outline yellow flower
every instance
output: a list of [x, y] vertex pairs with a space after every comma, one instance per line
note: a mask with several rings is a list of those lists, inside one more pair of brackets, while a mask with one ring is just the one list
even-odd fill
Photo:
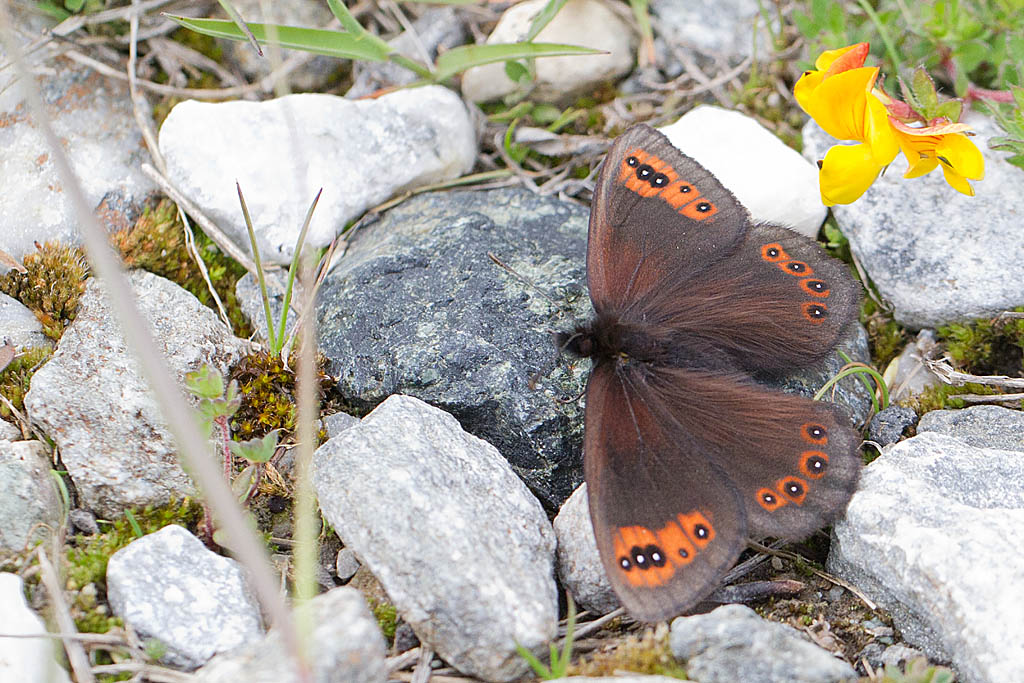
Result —
[[868, 53], [868, 43], [863, 43], [823, 53], [816, 62], [816, 70], [806, 72], [794, 86], [794, 94], [801, 107], [831, 136], [841, 140], [851, 140], [860, 144], [832, 147], [819, 164], [819, 179], [822, 201], [827, 206], [839, 203], [849, 203], [860, 197], [877, 177], [881, 170], [893, 160], [900, 150], [884, 103], [874, 91], [879, 68], [862, 66]]
[[904, 178], [915, 178], [928, 174], [937, 166], [941, 165], [947, 184], [965, 195], [974, 196], [974, 191], [966, 179], [979, 180], [984, 177], [984, 160], [980, 151], [964, 133], [970, 127], [959, 123], [948, 123], [919, 128], [909, 126], [893, 118], [892, 123], [899, 145], [910, 164]]

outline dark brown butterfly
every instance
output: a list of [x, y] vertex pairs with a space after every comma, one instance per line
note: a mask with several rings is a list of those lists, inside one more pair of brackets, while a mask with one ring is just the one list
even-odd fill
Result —
[[815, 242], [782, 227], [752, 223], [748, 213], [711, 173], [676, 149], [662, 134], [644, 124], [628, 129], [613, 145], [599, 174], [590, 219], [586, 270], [595, 318], [558, 338], [561, 346], [574, 355], [591, 357], [594, 365], [586, 390], [584, 457], [590, 509], [598, 549], [612, 586], [629, 613], [642, 621], [657, 621], [680, 614], [711, 592], [738, 557], [748, 537], [802, 538], [843, 512], [860, 476], [859, 436], [832, 405], [766, 389], [753, 381], [750, 373], [779, 371], [812, 363], [829, 353], [857, 315], [860, 289], [843, 264], [825, 254]]

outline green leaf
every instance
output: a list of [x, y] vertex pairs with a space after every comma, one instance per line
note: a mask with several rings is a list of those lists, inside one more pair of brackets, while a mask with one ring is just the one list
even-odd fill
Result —
[[256, 438], [242, 442], [230, 442], [229, 447], [232, 453], [237, 456], [245, 459], [252, 463], [263, 463], [268, 462], [276, 450], [278, 445], [278, 439], [280, 430], [276, 429], [261, 438]]
[[185, 377], [185, 386], [190, 392], [199, 397], [211, 399], [223, 397], [224, 391], [223, 377], [213, 366], [204, 363], [195, 371], [187, 373]]
[[[338, 58], [378, 62], [387, 60], [391, 49], [382, 41], [369, 40], [365, 35], [358, 36], [333, 30], [305, 28], [286, 26], [276, 26], [277, 39], [281, 48], [295, 49]], [[239, 41], [247, 39], [237, 26], [229, 20], [209, 19], [196, 19], [174, 15], [164, 14], [170, 19], [184, 27], [205, 35]], [[262, 44], [268, 43], [266, 24], [250, 24], [249, 28], [258, 42]]]
[[328, 0], [328, 5], [330, 9], [346, 31], [356, 36], [366, 33], [365, 29], [361, 25], [347, 9], [343, 3], [338, 0]]
[[468, 45], [456, 47], [438, 56], [436, 63], [436, 72], [434, 77], [436, 81], [443, 81], [471, 67], [489, 63], [526, 58], [533, 58], [554, 56], [607, 54], [603, 51], [580, 46], [546, 43], [517, 43], [511, 44]]
[[505, 63], [505, 72], [509, 79], [516, 83], [522, 83], [530, 81], [530, 71], [524, 64], [518, 61], [511, 60], [506, 62]]

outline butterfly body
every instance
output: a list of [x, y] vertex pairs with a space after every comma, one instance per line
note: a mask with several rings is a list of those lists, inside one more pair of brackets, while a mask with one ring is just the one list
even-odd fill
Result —
[[594, 535], [611, 584], [627, 609], [640, 620], [653, 621], [675, 616], [705, 597], [737, 558], [749, 536], [803, 537], [841, 513], [855, 486], [860, 467], [858, 435], [832, 406], [765, 389], [751, 378], [753, 371], [777, 372], [814, 362], [830, 352], [856, 315], [859, 290], [843, 265], [824, 254], [812, 241], [777, 226], [752, 223], [746, 211], [708, 171], [676, 149], [656, 130], [639, 124], [625, 132], [612, 146], [597, 182], [591, 215], [587, 259], [588, 283], [596, 317], [557, 340], [568, 353], [593, 359], [586, 395], [584, 463]]

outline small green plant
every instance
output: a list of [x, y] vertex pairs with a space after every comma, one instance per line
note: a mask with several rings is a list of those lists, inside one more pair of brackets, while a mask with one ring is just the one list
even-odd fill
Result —
[[516, 644], [516, 649], [518, 653], [530, 666], [536, 675], [545, 680], [563, 679], [567, 673], [572, 654], [572, 647], [576, 622], [576, 609], [572, 596], [567, 594], [567, 630], [561, 653], [553, 642], [549, 644], [549, 665], [544, 665], [534, 653], [521, 645]]
[[[572, 45], [528, 42], [509, 44], [463, 45], [440, 53], [432, 66], [398, 53], [384, 40], [363, 28], [340, 0], [328, 0], [328, 5], [343, 27], [343, 31], [303, 28], [266, 24], [244, 24], [237, 15], [233, 20], [197, 19], [173, 15], [164, 15], [186, 28], [212, 36], [240, 41], [249, 40], [259, 44], [277, 43], [284, 48], [301, 50], [332, 57], [373, 62], [390, 61], [415, 73], [421, 79], [415, 84], [442, 83], [473, 66], [548, 56], [581, 55], [600, 54], [598, 50]], [[549, 0], [548, 6], [540, 13], [549, 21], [554, 15], [550, 8], [566, 0]], [[538, 32], [542, 26], [535, 22], [530, 31]]]
[[42, 245], [36, 244], [37, 251], [24, 257], [22, 269], [13, 268], [5, 274], [0, 276], [0, 291], [18, 300], [33, 312], [42, 325], [44, 334], [54, 340], [58, 340], [66, 327], [75, 317], [80, 298], [85, 289], [85, 281], [89, 274], [89, 268], [82, 249], [48, 241]]
[[[1017, 376], [1024, 370], [1024, 318], [998, 316], [992, 319], [984, 319], [942, 326], [937, 330], [939, 339], [945, 342], [948, 354], [962, 367], [972, 374], [980, 375], [995, 374]], [[1014, 312], [1019, 313], [1024, 312], [1024, 307], [1018, 307]]]
[[[24, 397], [30, 388], [31, 376], [52, 356], [53, 350], [50, 346], [28, 347], [14, 356], [12, 360], [0, 371], [0, 394], [9, 400], [16, 410], [22, 411], [24, 407]], [[11, 417], [11, 412], [6, 403], [0, 401], [0, 417], [7, 418]]]
[[944, 666], [930, 665], [927, 659], [922, 656], [906, 662], [905, 670], [901, 672], [898, 666], [893, 664], [886, 664], [881, 676], [878, 680], [882, 683], [954, 683], [955, 677], [952, 671]]

